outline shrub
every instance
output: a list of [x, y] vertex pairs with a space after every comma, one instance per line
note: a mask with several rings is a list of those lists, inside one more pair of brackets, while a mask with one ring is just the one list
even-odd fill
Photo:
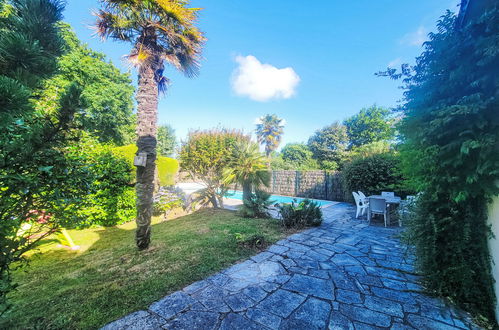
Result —
[[185, 195], [182, 190], [177, 188], [171, 187], [161, 187], [158, 192], [154, 197], [153, 204], [153, 215], [156, 216], [167, 215], [168, 212], [173, 209], [185, 206]]
[[208, 202], [215, 208], [223, 207], [223, 197], [228, 189], [228, 183], [224, 182], [224, 172], [230, 166], [233, 161], [234, 151], [239, 143], [250, 140], [249, 136], [243, 134], [241, 131], [217, 128], [215, 129], [200, 131], [193, 131], [189, 133], [188, 140], [183, 143], [180, 152], [180, 157], [182, 169], [190, 174], [191, 177], [199, 178], [207, 187], [198, 193], [198, 197], [195, 198], [195, 202], [205, 204]]
[[[167, 186], [175, 184], [175, 176], [179, 169], [179, 165], [177, 160], [169, 157], [158, 156], [156, 162], [160, 184], [162, 186]], [[135, 177], [135, 167], [133, 166], [134, 158], [138, 150], [136, 145], [131, 144], [125, 146], [117, 147], [112, 150], [117, 154], [127, 159], [131, 167], [131, 171]]]
[[75, 210], [76, 216], [85, 221], [80, 221], [76, 227], [84, 227], [95, 225], [111, 226], [124, 223], [133, 220], [135, 213], [135, 195], [133, 186], [130, 184], [133, 178], [132, 174], [132, 167], [125, 157], [116, 154], [111, 147], [98, 143], [95, 139], [87, 136], [82, 139], [79, 143], [71, 147], [69, 156], [77, 159], [85, 164], [87, 169], [88, 174], [92, 179], [88, 194], [77, 204], [70, 205], [70, 209]]
[[315, 202], [308, 199], [306, 199], [296, 205], [295, 201], [290, 204], [283, 204], [278, 206], [279, 210], [283, 223], [285, 227], [301, 228], [311, 226], [318, 226], [322, 223], [323, 219], [322, 211], [319, 205]]
[[179, 164], [177, 160], [172, 158], [160, 156], [158, 156], [156, 162], [159, 178], [160, 186], [170, 186], [175, 184], [175, 176], [177, 173], [179, 168]]
[[349, 191], [361, 191], [367, 194], [378, 194], [384, 190], [393, 191], [400, 195], [406, 195], [406, 190], [403, 178], [400, 172], [400, 160], [398, 156], [393, 154], [378, 154], [367, 157], [355, 159], [346, 165], [343, 171], [343, 179], [345, 187]]
[[243, 200], [243, 204], [238, 212], [244, 217], [249, 218], [264, 218], [269, 217], [269, 209], [274, 202], [269, 199], [271, 195], [265, 192], [260, 190], [256, 190], [255, 193], [251, 194], [249, 199]]

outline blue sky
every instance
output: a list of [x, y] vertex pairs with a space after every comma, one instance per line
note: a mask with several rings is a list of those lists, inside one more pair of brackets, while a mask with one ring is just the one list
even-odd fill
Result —
[[[390, 0], [320, 1], [260, 0], [247, 1], [237, 0], [193, 0], [191, 6], [204, 8], [198, 23], [208, 39], [204, 49], [200, 77], [189, 79], [169, 68], [165, 73], [173, 83], [159, 105], [159, 124], [170, 124], [176, 131], [178, 138], [184, 139], [189, 129], [208, 128], [219, 126], [242, 129], [249, 133], [253, 131], [256, 118], [272, 112], [286, 120], [283, 144], [291, 142], [305, 142], [314, 131], [335, 121], [340, 121], [373, 103], [388, 107], [395, 107], [403, 95], [396, 82], [374, 76], [375, 72], [403, 62], [414, 63], [414, 58], [421, 53], [421, 43], [429, 32], [434, 30], [437, 19], [449, 8], [456, 13], [458, 0], [426, 0], [410, 1]], [[94, 21], [91, 11], [99, 7], [99, 0], [70, 0], [66, 7], [65, 20], [72, 25], [79, 38], [95, 50], [105, 53], [111, 61], [124, 71], [132, 70], [132, 76], [137, 75], [121, 57], [131, 49], [129, 45], [110, 40], [102, 42], [89, 27]]]

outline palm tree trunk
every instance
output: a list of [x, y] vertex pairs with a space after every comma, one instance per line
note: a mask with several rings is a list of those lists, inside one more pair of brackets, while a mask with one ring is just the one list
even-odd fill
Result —
[[252, 191], [252, 187], [251, 182], [247, 181], [246, 181], [242, 183], [243, 193], [243, 197], [242, 195], [243, 200], [250, 200]]
[[142, 65], [139, 70], [138, 89], [136, 98], [138, 106], [138, 114], [137, 131], [138, 139], [137, 143], [138, 153], [147, 153], [147, 161], [145, 166], [137, 166], [137, 179], [136, 188], [137, 202], [136, 200], [137, 211], [136, 224], [137, 222], [136, 239], [137, 247], [141, 250], [148, 248], [150, 243], [151, 227], [151, 219], [153, 202], [156, 150], [157, 111], [158, 101], [158, 88], [155, 76], [155, 72], [156, 64]]

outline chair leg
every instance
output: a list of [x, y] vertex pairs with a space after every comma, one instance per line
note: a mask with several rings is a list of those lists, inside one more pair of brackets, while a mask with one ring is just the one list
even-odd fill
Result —
[[384, 224], [386, 228], [387, 226], [387, 214], [386, 213], [382, 214], [384, 215]]
[[368, 223], [370, 226], [371, 218], [371, 213], [368, 209], [367, 219], [368, 217]]
[[356, 219], [358, 219], [359, 215], [360, 209], [361, 208], [357, 207], [356, 215]]

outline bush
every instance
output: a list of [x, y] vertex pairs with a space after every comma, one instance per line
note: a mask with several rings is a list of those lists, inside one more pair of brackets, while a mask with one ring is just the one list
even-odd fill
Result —
[[182, 190], [177, 188], [171, 187], [161, 187], [158, 192], [154, 197], [153, 204], [153, 215], [158, 216], [167, 215], [168, 212], [173, 209], [185, 206], [185, 195]]
[[[179, 164], [177, 160], [169, 157], [158, 156], [156, 162], [159, 177], [160, 185], [164, 186], [175, 185], [175, 176], [179, 168]], [[136, 145], [132, 144], [125, 146], [117, 147], [112, 150], [117, 154], [127, 159], [131, 167], [131, 172], [135, 177], [135, 167], [133, 166], [134, 158], [138, 150]]]
[[156, 161], [157, 168], [159, 177], [159, 181], [161, 186], [170, 186], [175, 184], [175, 177], [177, 173], [179, 168], [179, 164], [177, 160], [172, 158], [167, 157], [159, 156]]
[[407, 195], [407, 190], [404, 185], [404, 180], [400, 172], [400, 161], [399, 157], [393, 154], [377, 154], [368, 157], [355, 159], [346, 165], [343, 171], [343, 177], [344, 185], [348, 191], [361, 191], [368, 195], [373, 194], [378, 194], [382, 191], [394, 191], [398, 195]]
[[315, 202], [308, 199], [306, 199], [296, 205], [295, 201], [290, 204], [283, 204], [278, 206], [283, 223], [285, 227], [301, 228], [311, 226], [318, 226], [322, 223], [323, 219], [322, 211], [319, 205]]
[[240, 215], [247, 218], [264, 218], [269, 217], [269, 209], [273, 203], [270, 199], [271, 195], [265, 192], [260, 190], [256, 190], [255, 193], [252, 193], [250, 199], [243, 200], [243, 204], [239, 211]]
[[77, 227], [84, 227], [95, 225], [111, 226], [124, 223], [133, 220], [135, 216], [135, 194], [133, 186], [130, 184], [133, 178], [131, 166], [125, 157], [115, 154], [111, 147], [98, 143], [94, 138], [84, 137], [80, 142], [71, 148], [70, 156], [86, 164], [88, 174], [92, 179], [89, 189], [89, 193], [78, 203], [70, 206], [75, 212], [77, 217], [84, 220], [79, 222]]
[[200, 131], [190, 131], [187, 141], [183, 142], [179, 155], [183, 172], [187, 171], [191, 177], [195, 177], [201, 180], [207, 186], [194, 198], [196, 204], [200, 203], [204, 205], [208, 202], [215, 208], [223, 208], [223, 196], [228, 190], [229, 185], [224, 178], [226, 178], [226, 169], [229, 168], [234, 160], [234, 152], [241, 143], [249, 141], [250, 137], [237, 130], [230, 130], [219, 128]]

